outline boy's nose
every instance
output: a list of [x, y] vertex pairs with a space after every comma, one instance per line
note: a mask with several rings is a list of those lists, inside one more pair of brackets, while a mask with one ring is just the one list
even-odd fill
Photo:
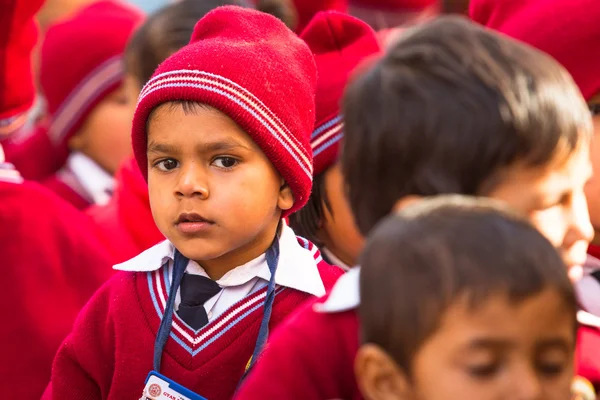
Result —
[[565, 244], [569, 245], [579, 241], [584, 241], [589, 243], [593, 238], [594, 234], [594, 230], [591, 223], [586, 199], [583, 193], [578, 196], [577, 201], [573, 201], [573, 206], [571, 211], [570, 228], [565, 238]]
[[207, 174], [204, 172], [202, 168], [193, 164], [181, 169], [179, 180], [176, 189], [176, 195], [180, 197], [192, 197], [196, 196], [204, 199], [208, 198], [209, 194]]
[[543, 395], [542, 386], [539, 378], [535, 371], [531, 368], [527, 367], [528, 368], [522, 368], [513, 378], [513, 382], [514, 386], [512, 391], [511, 400], [543, 400]]

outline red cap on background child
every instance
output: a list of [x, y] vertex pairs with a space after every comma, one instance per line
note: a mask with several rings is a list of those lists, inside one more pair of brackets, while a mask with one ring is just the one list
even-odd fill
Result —
[[311, 144], [313, 152], [314, 174], [318, 175], [337, 161], [340, 142], [343, 136], [343, 123], [340, 108], [344, 90], [353, 70], [366, 58], [381, 51], [377, 36], [373, 29], [367, 24], [360, 20], [342, 13], [331, 11], [317, 14], [301, 35], [314, 54], [319, 76], [318, 81], [316, 99], [316, 119], [315, 128], [311, 137]]
[[555, 1], [539, 0], [471, 0], [470, 13], [472, 19], [488, 27], [529, 44], [551, 55], [569, 71], [587, 100], [600, 92], [600, 52], [596, 50], [600, 44], [600, 3], [596, 0], [582, 0], [578, 1], [566, 0]]
[[316, 14], [322, 11], [338, 11], [343, 12], [347, 11], [348, 4], [348, 0], [293, 0], [298, 16], [298, 24], [296, 28], [296, 32], [302, 32]]
[[104, 97], [112, 92], [121, 84], [124, 74], [122, 56], [129, 38], [136, 27], [143, 19], [143, 14], [135, 8], [115, 0], [101, 0], [83, 9], [73, 16], [50, 27], [47, 32], [42, 46], [40, 79], [51, 120], [48, 132], [51, 141], [64, 158], [68, 154], [67, 145], [68, 139], [77, 132], [89, 113]]
[[33, 82], [31, 62], [31, 53], [36, 43], [38, 35], [37, 27], [33, 17], [44, 1], [34, 0], [23, 1], [11, 0], [0, 2], [0, 64], [2, 68], [0, 79], [0, 134], [12, 133], [24, 123], [26, 118], [26, 113], [33, 104], [35, 97]]
[[387, 11], [416, 11], [424, 9], [437, 3], [437, 0], [350, 0], [349, 3], [356, 6]]
[[[232, 119], [255, 141], [289, 185], [294, 195], [295, 202], [292, 208], [283, 213], [284, 217], [302, 207], [309, 197], [312, 184], [312, 154], [310, 146], [310, 135], [314, 127], [315, 115], [314, 97], [317, 77], [314, 59], [307, 45], [275, 17], [256, 11], [233, 6], [216, 8], [205, 16], [196, 26], [189, 45], [181, 49], [162, 63], [141, 92], [134, 118], [132, 136], [134, 155], [143, 174], [147, 178], [147, 139], [146, 124], [152, 110], [164, 103], [172, 101], [190, 101], [206, 104], [219, 110]], [[232, 58], [238, 62], [231, 63]]]

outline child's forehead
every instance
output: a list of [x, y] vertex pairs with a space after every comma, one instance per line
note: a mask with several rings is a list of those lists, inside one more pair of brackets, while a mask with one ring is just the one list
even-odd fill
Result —
[[251, 150], [260, 150], [250, 136], [234, 121], [228, 116], [215, 108], [206, 105], [193, 103], [165, 103], [153, 110], [148, 120], [148, 144], [167, 142], [174, 146], [199, 146], [214, 143], [221, 143], [221, 147], [245, 147]]
[[510, 346], [536, 345], [550, 340], [554, 341], [561, 340], [568, 344], [574, 341], [575, 312], [567, 303], [557, 290], [553, 288], [545, 288], [540, 292], [517, 301], [509, 297], [508, 293], [499, 292], [491, 295], [474, 303], [472, 298], [467, 295], [462, 296], [447, 308], [443, 314], [437, 331], [434, 335], [438, 341], [448, 343], [452, 342], [459, 346], [469, 347], [499, 344]]

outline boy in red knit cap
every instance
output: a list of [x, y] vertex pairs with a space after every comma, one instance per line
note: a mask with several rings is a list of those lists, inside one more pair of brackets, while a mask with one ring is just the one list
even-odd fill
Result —
[[283, 218], [305, 205], [311, 191], [312, 161], [309, 138], [314, 124], [315, 61], [308, 47], [280, 21], [270, 15], [238, 7], [220, 7], [209, 13], [196, 26], [190, 43], [163, 62], [141, 92], [134, 119], [132, 136], [135, 158], [148, 181], [150, 202], [155, 222], [168, 240], [115, 268], [124, 271], [106, 284], [86, 306], [73, 330], [56, 355], [51, 382], [43, 398], [121, 399], [157, 396], [157, 387], [170, 380], [208, 399], [231, 399], [246, 370], [252, 367], [265, 342], [270, 329], [278, 325], [290, 312], [312, 296], [322, 296], [342, 272], [323, 262], [317, 248], [306, 240], [296, 237]]
[[[585, 263], [587, 244], [592, 234], [583, 188], [590, 176], [589, 142], [592, 131], [591, 119], [584, 101], [568, 73], [549, 57], [534, 49], [486, 30], [459, 17], [444, 17], [406, 33], [376, 66], [354, 81], [346, 91], [343, 111], [345, 132], [342, 155], [342, 172], [347, 185], [349, 202], [360, 232], [367, 235], [375, 224], [391, 211], [425, 196], [449, 193], [487, 196], [504, 201], [527, 216], [561, 253], [566, 264], [571, 267]], [[288, 320], [273, 337], [256, 368], [243, 385], [239, 395], [241, 399], [276, 398], [318, 399], [329, 398], [360, 399], [353, 368], [359, 341], [356, 309], [359, 304], [358, 281], [360, 270], [355, 268], [342, 277], [325, 299], [308, 305]], [[494, 256], [494, 244], [483, 241], [481, 246], [489, 246], [490, 257]]]
[[[3, 280], [5, 284], [0, 297], [2, 304], [1, 315], [6, 322], [0, 332], [0, 385], [3, 397], [9, 399], [35, 399], [40, 397], [49, 380], [52, 361], [58, 347], [70, 330], [77, 313], [97, 288], [112, 274], [109, 261], [97, 239], [92, 235], [93, 229], [89, 221], [78, 211], [44, 188], [34, 183], [24, 181], [12, 164], [5, 162], [3, 150], [0, 145], [0, 251], [3, 263]], [[33, 102], [34, 94], [30, 56], [37, 36], [33, 17], [42, 2], [25, 0], [3, 2], [0, 6], [0, 65], [7, 67], [0, 70], [0, 114], [5, 121], [10, 120], [4, 127], [0, 139], [18, 125], [18, 116], [25, 114]]]
[[[129, 137], [133, 107], [122, 89], [123, 69], [122, 53], [133, 30], [142, 21], [142, 14], [130, 6], [111, 0], [102, 0], [83, 9], [73, 16], [50, 27], [45, 36], [41, 50], [40, 82], [50, 116], [48, 128], [40, 130], [8, 154], [8, 159], [19, 168], [31, 169], [27, 164], [36, 164], [36, 169], [45, 168], [25, 177], [39, 178], [60, 168], [56, 174], [44, 181], [44, 185], [81, 210], [93, 204], [106, 204], [114, 188], [113, 176], [118, 166], [132, 152]], [[66, 69], [65, 60], [73, 60]]]
[[316, 99], [316, 125], [311, 137], [311, 146], [313, 151], [314, 167], [313, 189], [306, 206], [290, 216], [290, 225], [296, 233], [308, 239], [319, 246], [324, 258], [331, 264], [336, 265], [346, 270], [355, 264], [362, 247], [363, 240], [356, 227], [349, 206], [345, 197], [340, 166], [337, 162], [340, 144], [343, 137], [343, 124], [340, 112], [340, 104], [344, 88], [353, 71], [361, 61], [381, 51], [375, 32], [365, 23], [351, 16], [337, 12], [331, 11], [317, 14], [301, 36], [312, 50], [317, 64], [318, 76]]
[[[551, 2], [538, 0], [514, 1], [472, 0], [470, 14], [474, 20], [484, 25], [527, 43], [551, 55], [570, 72], [586, 100], [593, 115], [595, 130], [600, 129], [600, 76], [597, 72], [600, 68], [600, 53], [591, 49], [600, 45], [600, 3], [593, 0], [586, 0], [575, 2], [567, 0], [558, 0]], [[591, 256], [584, 270], [584, 276], [576, 283], [581, 307], [594, 315], [583, 318], [579, 336], [577, 360], [578, 373], [593, 382], [597, 389], [600, 389], [600, 317], [600, 263]], [[590, 219], [596, 233], [588, 252], [597, 258], [600, 254], [600, 234], [600, 136], [596, 135], [592, 142], [591, 153], [594, 174], [586, 188]]]
[[[108, 204], [89, 207], [86, 211], [96, 223], [99, 233], [113, 257], [114, 263], [121, 263], [164, 240], [152, 217], [148, 196], [148, 188], [135, 159], [132, 157], [121, 165], [115, 176], [115, 190]], [[159, 64], [176, 51], [188, 44], [195, 25], [206, 13], [219, 6], [238, 4], [240, 0], [213, 0], [207, 1], [183, 0], [165, 7], [148, 17], [132, 37], [125, 52], [125, 89], [130, 101], [135, 103], [144, 84], [148, 81]], [[266, 2], [261, 1], [257, 6], [259, 10]]]
[[[360, 298], [361, 346], [356, 359], [356, 374], [364, 397], [371, 400], [408, 399], [431, 400], [451, 399], [470, 400], [570, 400], [574, 355], [577, 302], [573, 288], [560, 257], [549, 242], [526, 220], [496, 202], [453, 195], [433, 197], [408, 207], [398, 214], [385, 218], [371, 233], [361, 257]], [[489, 249], [503, 256], [490, 258]], [[490, 248], [482, 247], [482, 239], [490, 243]]]

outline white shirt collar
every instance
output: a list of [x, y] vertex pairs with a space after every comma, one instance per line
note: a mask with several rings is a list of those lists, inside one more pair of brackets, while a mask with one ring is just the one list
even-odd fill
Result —
[[[325, 295], [325, 289], [313, 253], [300, 245], [292, 229], [284, 223], [279, 240], [280, 253], [278, 266], [274, 282], [278, 285], [288, 287], [319, 297]], [[167, 239], [130, 260], [113, 267], [118, 270], [144, 272], [154, 271], [160, 268], [165, 262], [173, 260], [175, 248]], [[244, 284], [256, 277], [269, 281], [271, 276], [264, 254], [257, 258], [228, 272], [220, 279], [216, 283], [225, 288]], [[193, 261], [189, 262], [187, 272], [207, 276], [201, 266]]]
[[79, 152], [74, 152], [69, 157], [67, 161], [67, 165], [69, 169], [76, 177], [83, 188], [92, 199], [94, 204], [101, 205], [107, 204], [114, 189], [115, 182], [113, 177], [105, 171], [91, 159], [85, 155]]
[[360, 304], [360, 267], [356, 266], [339, 278], [333, 287], [326, 301], [322, 303], [315, 304], [314, 309], [315, 311], [325, 313], [336, 313], [351, 310], [357, 308]]

